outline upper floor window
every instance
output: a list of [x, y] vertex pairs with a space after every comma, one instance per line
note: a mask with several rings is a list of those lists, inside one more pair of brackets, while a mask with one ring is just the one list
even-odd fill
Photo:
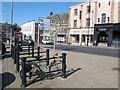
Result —
[[108, 4], [110, 7], [110, 0]]
[[98, 5], [99, 9], [101, 5], [101, 4], [100, 2]]
[[101, 23], [105, 23], [106, 21], [106, 14], [104, 12], [102, 15]]
[[91, 5], [87, 6], [87, 13], [90, 13], [91, 11], [91, 6], [89, 6]]
[[110, 21], [110, 17], [107, 17], [108, 21], [109, 24]]
[[98, 24], [100, 22], [100, 18], [98, 18]]
[[80, 11], [79, 19], [83, 18], [82, 17], [82, 11]]
[[74, 28], [78, 27], [77, 26], [77, 20], [74, 20]]
[[62, 27], [62, 32], [67, 32], [67, 27], [65, 26]]
[[90, 26], [90, 18], [87, 18], [86, 21], [86, 26]]
[[63, 25], [65, 23], [67, 23], [68, 19], [67, 18], [63, 18], [62, 21]]
[[74, 9], [74, 15], [77, 15], [77, 9]]

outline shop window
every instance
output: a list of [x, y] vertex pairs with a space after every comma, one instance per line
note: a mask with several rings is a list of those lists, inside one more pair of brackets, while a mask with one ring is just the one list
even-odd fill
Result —
[[85, 35], [82, 35], [82, 42], [85, 42]]
[[76, 43], [79, 43], [79, 35], [77, 35], [76, 38]]
[[90, 42], [93, 42], [93, 35], [91, 35], [90, 38]]

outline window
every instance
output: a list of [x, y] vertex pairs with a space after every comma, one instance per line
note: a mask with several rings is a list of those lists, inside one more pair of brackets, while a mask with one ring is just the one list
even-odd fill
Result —
[[110, 0], [108, 4], [110, 7]]
[[102, 17], [101, 21], [102, 19], [101, 23], [105, 23], [106, 21], [106, 14], [104, 13], [103, 12]]
[[77, 15], [77, 9], [74, 10], [74, 15]]
[[85, 35], [82, 35], [82, 42], [85, 42]]
[[68, 19], [67, 18], [63, 18], [62, 21], [62, 23], [67, 23]]
[[74, 20], [74, 28], [78, 27], [77, 26], [77, 20]]
[[100, 22], [100, 18], [98, 18], [98, 24]]
[[79, 19], [83, 18], [82, 17], [82, 11], [80, 11]]
[[100, 9], [101, 4], [100, 2], [98, 6]]
[[86, 21], [86, 26], [90, 26], [90, 18], [87, 18]]
[[67, 31], [67, 27], [65, 26], [63, 26], [62, 29], [61, 33], [62, 32], [66, 32]]
[[91, 6], [87, 6], [87, 13], [90, 13], [91, 11]]
[[110, 18], [111, 17], [107, 17], [108, 21], [109, 24]]

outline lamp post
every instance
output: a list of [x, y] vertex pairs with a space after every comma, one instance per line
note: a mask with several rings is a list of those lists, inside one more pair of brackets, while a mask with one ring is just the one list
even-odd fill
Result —
[[90, 13], [91, 9], [90, 5], [90, 1], [89, 0], [88, 12], [88, 29], [87, 42], [87, 46], [89, 46], [90, 39], [89, 38], [89, 32], [90, 20]]
[[[11, 23], [10, 27], [11, 25], [10, 29], [11, 27], [10, 38], [10, 51], [12, 51], [11, 48], [12, 50], [12, 44], [13, 46], [12, 42], [13, 34], [13, 27], [12, 29], [13, 25], [13, 0], [11, 2]], [[11, 53], [13, 52], [9, 52]]]
[[6, 21], [8, 24], [8, 15], [6, 13], [5, 17], [6, 15]]
[[57, 26], [53, 25], [53, 20], [50, 20], [51, 28], [52, 31], [53, 29], [54, 36], [53, 34], [54, 40], [53, 50], [55, 51], [56, 39], [56, 28], [55, 27]]
[[40, 17], [38, 17], [38, 46], [40, 46]]

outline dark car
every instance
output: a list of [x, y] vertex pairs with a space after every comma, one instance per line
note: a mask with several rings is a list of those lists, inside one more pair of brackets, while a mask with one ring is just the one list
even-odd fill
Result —
[[6, 49], [5, 45], [1, 40], [0, 42], [0, 46], [1, 54], [4, 55], [6, 51]]
[[22, 44], [23, 46], [34, 45], [34, 41], [32, 40], [26, 39], [22, 41]]

